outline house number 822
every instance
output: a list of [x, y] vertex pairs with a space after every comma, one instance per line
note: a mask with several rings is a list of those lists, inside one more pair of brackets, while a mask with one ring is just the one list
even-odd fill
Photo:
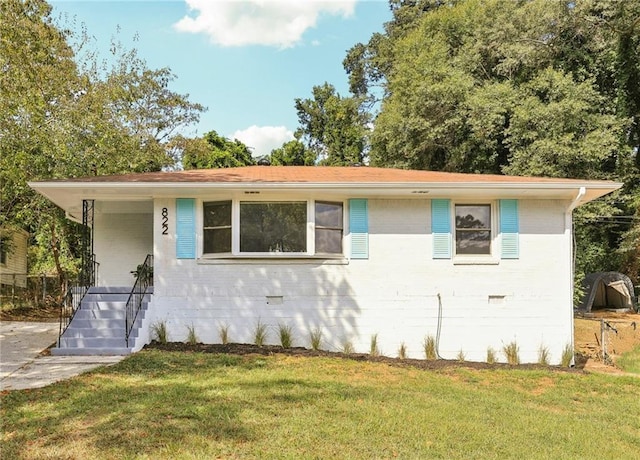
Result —
[[168, 210], [165, 206], [163, 209], [162, 207], [162, 235], [168, 235]]

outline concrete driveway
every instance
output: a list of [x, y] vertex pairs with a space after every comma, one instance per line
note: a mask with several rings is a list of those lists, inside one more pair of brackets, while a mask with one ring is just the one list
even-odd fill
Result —
[[39, 388], [60, 380], [66, 379], [100, 366], [118, 363], [125, 356], [44, 356], [39, 354], [57, 341], [59, 327], [59, 323], [23, 322], [9, 322], [1, 321], [0, 326], [0, 391]]

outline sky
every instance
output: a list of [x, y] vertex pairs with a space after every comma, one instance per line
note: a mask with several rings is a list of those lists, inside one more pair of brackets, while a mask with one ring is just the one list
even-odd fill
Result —
[[207, 106], [198, 123], [182, 131], [186, 136], [201, 136], [212, 129], [231, 139], [238, 139], [250, 147], [255, 157], [263, 156], [292, 138], [298, 123], [294, 102], [296, 98], [310, 98], [313, 86], [327, 82], [334, 85], [341, 96], [348, 96], [348, 78], [342, 66], [347, 50], [357, 43], [366, 43], [374, 32], [382, 32], [384, 23], [392, 19], [387, 0], [114, 0], [108, 1], [86, 0], [49, 0], [59, 24], [78, 30], [82, 27], [95, 39], [95, 48], [107, 59], [112, 38], [118, 41], [127, 49], [135, 48], [151, 69], [169, 67], [176, 76], [170, 87], [175, 92], [189, 95], [189, 100]]

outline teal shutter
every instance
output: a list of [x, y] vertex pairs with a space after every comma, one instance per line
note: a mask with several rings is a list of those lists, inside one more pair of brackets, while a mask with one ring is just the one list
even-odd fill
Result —
[[368, 201], [365, 199], [349, 199], [349, 223], [351, 238], [351, 259], [368, 259]]
[[519, 259], [519, 228], [518, 205], [518, 200], [510, 199], [499, 201], [500, 221], [501, 245], [501, 259]]
[[433, 199], [431, 202], [431, 227], [433, 238], [433, 259], [451, 259], [452, 236], [451, 231], [450, 204], [450, 200], [446, 199]]
[[176, 201], [176, 257], [179, 259], [195, 259], [196, 255], [195, 201], [193, 198], [178, 198]]

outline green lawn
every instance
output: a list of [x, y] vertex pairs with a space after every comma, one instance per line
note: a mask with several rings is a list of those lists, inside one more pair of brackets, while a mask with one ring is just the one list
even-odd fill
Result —
[[638, 374], [640, 374], [640, 346], [630, 351], [623, 354], [615, 363], [622, 369], [627, 372]]
[[152, 459], [271, 458], [544, 458], [637, 458], [640, 447], [640, 378], [535, 370], [474, 370], [462, 368], [429, 371], [335, 358], [237, 356], [145, 350], [113, 366], [38, 390], [8, 392], [1, 396], [2, 436], [2, 458]]

